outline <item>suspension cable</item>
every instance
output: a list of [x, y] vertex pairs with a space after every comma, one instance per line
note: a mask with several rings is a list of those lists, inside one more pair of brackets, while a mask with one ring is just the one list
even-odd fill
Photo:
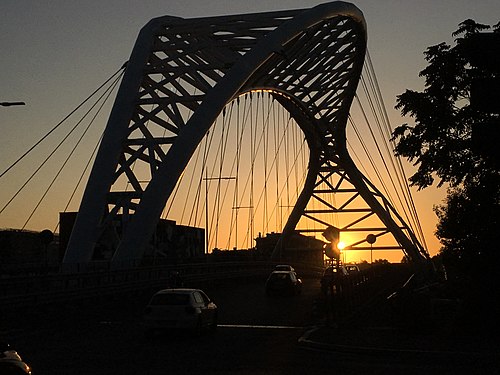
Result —
[[4, 171], [0, 175], [0, 179], [30, 153], [41, 143], [71, 116], [77, 111], [98, 92], [110, 81], [117, 75], [126, 68], [128, 62], [125, 62], [120, 69], [119, 69], [93, 92], [81, 103], [66, 116], [38, 141], [32, 146], [22, 155]]
[[[376, 140], [370, 126], [369, 128], [387, 172], [401, 207], [405, 207], [400, 196], [399, 191], [404, 192], [402, 188], [401, 174], [398, 171], [394, 163], [393, 154], [389, 147], [387, 140], [389, 139], [387, 134], [384, 133], [379, 116], [377, 116], [377, 108], [383, 119], [382, 103], [380, 102], [378, 92], [374, 84], [371, 72], [374, 69], [367, 69], [367, 78], [371, 88], [374, 93], [377, 107], [375, 107], [374, 101], [369, 94], [368, 86], [364, 78], [362, 77], [361, 81], [369, 102], [372, 111], [375, 117], [375, 124], [376, 124], [382, 139], [382, 143], [388, 156], [387, 158], [391, 165], [398, 183], [399, 189], [396, 186], [393, 178], [391, 174]], [[402, 194], [406, 202], [406, 207], [408, 207], [408, 201], [406, 195]], [[406, 211], [405, 211], [407, 218], [409, 218]]]
[[[95, 108], [100, 100], [109, 93], [110, 88], [113, 88], [120, 79], [122, 75], [119, 75], [112, 84], [112, 85], [105, 90], [97, 100], [87, 111], [83, 116], [58, 144], [52, 151], [36, 169], [31, 175], [17, 191], [3, 207], [0, 211], [1, 214], [12, 202], [38, 173], [42, 168], [51, 158], [62, 145], [69, 137], [79, 126], [83, 121], [88, 114]], [[65, 119], [69, 118], [67, 115]], [[57, 125], [59, 126], [62, 122]]]
[[[414, 227], [418, 232], [424, 245], [426, 246], [425, 241], [425, 237], [422, 230], [412, 195], [409, 189], [408, 180], [401, 162], [401, 157], [396, 157], [397, 162], [397, 167], [393, 165], [394, 169], [400, 171], [397, 173], [399, 185], [404, 195], [407, 207], [410, 209], [410, 216], [413, 220]], [[388, 140], [390, 141], [392, 131], [381, 93], [373, 66], [370, 55], [368, 53], [368, 62], [370, 77], [377, 102], [379, 106], [382, 117], [385, 121], [385, 128], [386, 136], [384, 138], [387, 149], [389, 149]], [[391, 140], [392, 148], [388, 153], [392, 156], [394, 155], [394, 140]], [[390, 159], [392, 163], [393, 161], [392, 157]]]
[[[418, 216], [415, 203], [412, 196], [408, 182], [405, 170], [402, 163], [401, 157], [396, 155], [396, 159], [398, 166], [399, 170], [401, 174], [404, 187], [404, 190], [409, 199], [409, 206], [412, 211], [413, 216], [416, 223], [416, 228], [426, 249], [427, 247], [424, 234]], [[391, 142], [392, 150], [396, 149], [395, 148], [395, 141], [392, 137], [392, 130], [390, 126], [390, 121], [386, 109], [378, 82], [369, 52], [367, 52], [368, 62], [373, 77], [373, 81], [376, 89], [375, 92], [379, 95], [377, 95], [381, 104], [382, 113], [385, 119], [387, 139]], [[393, 151], [391, 155], [394, 155]]]
[[[61, 212], [67, 212], [68, 209], [86, 173], [89, 168], [94, 157], [102, 140], [104, 132], [103, 132], [100, 137], [87, 161], [87, 162], [73, 190], [63, 211]], [[59, 220], [55, 227], [53, 232], [57, 232], [57, 230], [60, 224]]]
[[[393, 151], [394, 147], [389, 147], [388, 142], [391, 137], [391, 131], [390, 123], [380, 90], [369, 52], [367, 52], [367, 59], [365, 63], [365, 76], [361, 76], [361, 84], [375, 119], [375, 123], [380, 134], [383, 144], [396, 179], [400, 189], [396, 188], [393, 178], [393, 173], [390, 172], [370, 126], [369, 129], [378, 151], [384, 165], [401, 207], [407, 219], [411, 221], [418, 234], [425, 246], [425, 237], [423, 234], [414, 203], [400, 158], [396, 157], [396, 165], [393, 159], [394, 155]], [[391, 195], [385, 185], [381, 182], [389, 198]], [[399, 192], [403, 192], [403, 198], [406, 204], [404, 204]], [[361, 108], [362, 106], [359, 97], [356, 97]], [[362, 109], [365, 120], [369, 124], [363, 109]], [[373, 91], [373, 96], [369, 93]]]
[[[64, 208], [63, 212], [67, 212], [69, 206], [88, 169], [92, 160], [98, 149], [104, 135], [104, 131], [103, 131], [92, 151], [75, 186]], [[63, 165], [60, 170], [61, 172], [66, 163], [71, 157], [79, 145], [99, 114], [113, 92], [121, 77], [121, 74], [120, 77], [114, 81], [113, 86], [108, 90], [108, 94], [97, 111], [94, 116], [85, 129], [85, 130], [78, 140], [78, 141]], [[59, 220], [56, 226], [53, 232], [56, 232], [59, 225]], [[27, 219], [25, 226], [29, 223]], [[35, 212], [33, 209], [33, 213]]]

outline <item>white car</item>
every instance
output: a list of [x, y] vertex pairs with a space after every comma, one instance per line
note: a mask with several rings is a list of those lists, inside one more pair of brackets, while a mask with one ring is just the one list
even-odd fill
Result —
[[291, 271], [273, 271], [269, 276], [266, 282], [265, 286], [266, 294], [270, 296], [271, 295], [279, 294], [280, 295], [296, 295], [301, 293], [302, 285], [302, 281], [297, 276], [295, 272]]
[[205, 329], [215, 330], [217, 326], [217, 307], [203, 291], [198, 289], [177, 288], [161, 290], [154, 294], [144, 311], [143, 320], [147, 333], [151, 335], [155, 331], [169, 329], [187, 329], [198, 333]]

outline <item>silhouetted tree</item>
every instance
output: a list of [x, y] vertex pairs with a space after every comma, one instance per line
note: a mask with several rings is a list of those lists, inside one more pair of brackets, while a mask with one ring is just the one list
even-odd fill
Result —
[[393, 138], [396, 142], [396, 154], [405, 157], [417, 167], [417, 171], [410, 177], [411, 184], [421, 189], [432, 185], [437, 176], [439, 185], [448, 184], [449, 188], [444, 204], [434, 208], [439, 220], [436, 233], [443, 246], [440, 253], [444, 265], [454, 267], [457, 275], [469, 289], [471, 295], [478, 295], [477, 290], [485, 290], [485, 285], [498, 287], [498, 278], [495, 273], [500, 259], [499, 219], [500, 215], [500, 172], [496, 163], [473, 150], [471, 146], [472, 128], [488, 121], [498, 119], [497, 115], [479, 111], [470, 105], [471, 82], [479, 78], [493, 78], [496, 72], [470, 65], [468, 49], [472, 34], [488, 30], [500, 33], [500, 22], [492, 27], [467, 20], [460, 24], [458, 30], [451, 35], [456, 36], [454, 47], [444, 43], [429, 47], [424, 53], [429, 65], [419, 73], [425, 80], [425, 89], [421, 92], [407, 90], [397, 97], [396, 107], [403, 115], [413, 117], [414, 125], [404, 124], [394, 129]]
[[[467, 56], [468, 41], [473, 34], [490, 28], [489, 26], [476, 23], [466, 19], [452, 35], [457, 36], [456, 43], [453, 47], [444, 42], [428, 48], [424, 53], [429, 65], [419, 73], [425, 80], [425, 89], [421, 92], [407, 90], [397, 97], [396, 108], [400, 110], [403, 116], [411, 116], [414, 120], [414, 125], [404, 124], [396, 128], [393, 133], [393, 138], [396, 142], [396, 154], [403, 156], [419, 168], [410, 179], [411, 184], [421, 189], [432, 185], [436, 175], [439, 179], [438, 186], [448, 182], [451, 187], [456, 187], [467, 181], [471, 182], [486, 169], [491, 170], [493, 165], [486, 159], [471, 150], [471, 134], [473, 126], [495, 118], [495, 115], [478, 111], [470, 107], [470, 93], [471, 83], [478, 78], [491, 77], [494, 73], [481, 69], [471, 67]], [[500, 32], [500, 23], [494, 26], [495, 32]]]

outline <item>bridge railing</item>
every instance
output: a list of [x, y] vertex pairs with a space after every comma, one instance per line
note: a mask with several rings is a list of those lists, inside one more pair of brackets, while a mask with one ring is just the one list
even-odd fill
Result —
[[[123, 270], [111, 270], [107, 267], [98, 264], [75, 267], [80, 270], [86, 269], [86, 272], [65, 272], [12, 277], [7, 277], [0, 279], [0, 310], [11, 309], [63, 302], [76, 299], [81, 300], [96, 298], [142, 290], [157, 289], [179, 285], [180, 280], [184, 286], [195, 286], [205, 282], [215, 282], [219, 280], [252, 278], [257, 277], [265, 278], [274, 269], [275, 263], [266, 261], [245, 262], [221, 262], [139, 267]], [[300, 274], [306, 276], [317, 275], [321, 273], [322, 268], [306, 264], [295, 265]]]
[[401, 286], [412, 274], [412, 269], [406, 265], [402, 264], [383, 264], [372, 266], [361, 271], [336, 280], [329, 288], [323, 290], [322, 296], [317, 302], [316, 310], [325, 316], [327, 322], [345, 322], [352, 318], [361, 314], [367, 314], [373, 306], [383, 300], [392, 292]]

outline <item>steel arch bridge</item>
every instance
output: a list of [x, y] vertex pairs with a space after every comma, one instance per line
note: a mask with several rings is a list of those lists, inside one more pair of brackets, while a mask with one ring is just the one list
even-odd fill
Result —
[[[151, 20], [140, 32], [129, 61], [108, 122], [81, 204], [64, 259], [65, 263], [90, 262], [96, 243], [118, 214], [125, 223], [113, 256], [114, 264], [140, 259], [154, 231], [163, 209], [192, 155], [227, 103], [247, 92], [257, 90], [269, 92], [291, 115], [304, 133], [310, 153], [307, 175], [303, 188], [282, 231], [283, 239], [295, 230], [301, 217], [314, 221], [324, 230], [330, 226], [321, 216], [324, 212], [355, 213], [359, 216], [340, 229], [344, 231], [357, 231], [365, 219], [377, 215], [383, 225], [369, 229], [376, 237], [391, 233], [405, 254], [417, 266], [425, 265], [429, 256], [409, 227], [388, 201], [358, 169], [349, 155], [346, 144], [346, 124], [363, 65], [367, 41], [365, 20], [360, 10], [350, 3], [332, 2], [319, 5], [310, 9], [190, 19], [166, 16]], [[145, 182], [135, 174], [133, 166], [137, 162], [147, 164], [150, 178]], [[341, 206], [334, 206], [325, 197], [332, 194], [349, 196]], [[113, 190], [112, 186], [119, 180], [126, 180], [130, 188], [126, 190]], [[350, 203], [360, 199], [365, 201], [367, 208], [351, 208]], [[322, 205], [322, 209], [307, 209], [311, 199]], [[350, 247], [367, 248], [367, 241], [359, 241]], [[159, 137], [153, 128], [162, 129]]]

